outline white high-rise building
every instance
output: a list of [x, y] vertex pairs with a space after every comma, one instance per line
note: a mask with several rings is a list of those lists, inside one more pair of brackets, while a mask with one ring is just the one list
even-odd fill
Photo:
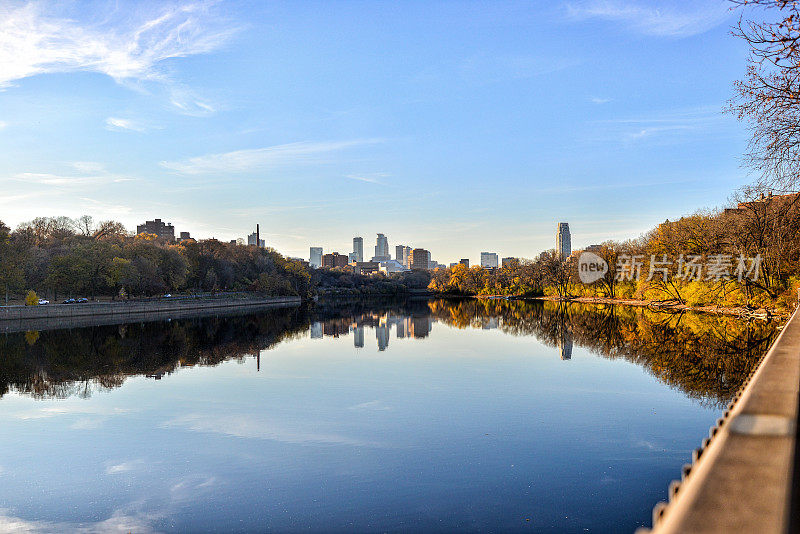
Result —
[[384, 234], [377, 234], [377, 239], [375, 249], [375, 255], [372, 259], [372, 261], [387, 261], [392, 258], [390, 255], [388, 241]]
[[323, 251], [322, 247], [310, 247], [310, 254], [309, 263], [312, 267], [316, 268], [320, 268], [322, 264], [322, 255]]
[[498, 254], [489, 252], [481, 252], [481, 267], [486, 268], [497, 268], [499, 263], [498, 258]]
[[363, 249], [363, 237], [353, 237], [353, 245], [354, 261], [360, 262], [364, 262]]
[[563, 223], [558, 223], [556, 239], [556, 252], [560, 259], [565, 259], [571, 255], [571, 237], [568, 223], [562, 222]]

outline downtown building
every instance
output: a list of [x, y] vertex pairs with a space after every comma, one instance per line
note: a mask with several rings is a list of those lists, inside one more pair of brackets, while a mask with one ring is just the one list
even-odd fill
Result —
[[481, 252], [481, 268], [497, 268], [499, 263], [498, 258], [498, 254], [490, 252]]
[[348, 256], [343, 255], [336, 252], [331, 253], [322, 255], [322, 267], [326, 268], [347, 267], [348, 263]]
[[560, 260], [564, 260], [570, 256], [571, 252], [571, 237], [568, 223], [564, 222], [558, 224], [556, 238], [556, 253]]
[[364, 262], [363, 247], [363, 237], [353, 237], [353, 251], [350, 258], [352, 262]]
[[409, 267], [412, 269], [416, 269], [429, 270], [429, 263], [430, 253], [428, 250], [420, 248], [416, 248], [412, 250], [410, 258], [410, 263]]
[[316, 268], [320, 268], [322, 265], [322, 261], [323, 251], [322, 247], [310, 247], [310, 252], [309, 263], [312, 267]]
[[377, 237], [375, 249], [375, 254], [371, 261], [381, 262], [390, 260], [391, 258], [389, 250], [388, 240], [384, 234], [380, 233], [376, 235]]

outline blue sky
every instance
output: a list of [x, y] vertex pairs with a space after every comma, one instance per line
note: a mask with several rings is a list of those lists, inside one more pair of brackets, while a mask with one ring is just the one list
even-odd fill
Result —
[[569, 221], [575, 246], [637, 236], [665, 219], [724, 204], [734, 189], [750, 180], [740, 165], [747, 138], [746, 126], [721, 112], [745, 69], [746, 46], [729, 33], [739, 14], [725, 2], [649, 2], [588, 0], [568, 2], [116, 2], [1, 3], [0, 10], [0, 167], [0, 220], [11, 226], [40, 215], [92, 215], [98, 220], [114, 218], [129, 227], [158, 216], [195, 236], [229, 239], [246, 236], [259, 222], [267, 243], [286, 255], [307, 257], [309, 245], [349, 253], [353, 235], [365, 237], [365, 252], [372, 252], [376, 232], [386, 233], [391, 248], [400, 243], [430, 249], [436, 261], [478, 260], [480, 251], [496, 251], [502, 256], [532, 257], [554, 245], [556, 223]]

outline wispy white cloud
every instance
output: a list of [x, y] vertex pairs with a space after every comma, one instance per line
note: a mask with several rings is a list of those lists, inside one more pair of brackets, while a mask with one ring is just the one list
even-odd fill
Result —
[[597, 104], [604, 104], [612, 101], [612, 99], [608, 98], [602, 98], [594, 96], [590, 98], [591, 102]]
[[[207, 53], [220, 48], [237, 29], [225, 25], [212, 2], [197, 1], [184, 3], [125, 4], [108, 13], [100, 13], [93, 17], [79, 4], [75, 6], [81, 13], [64, 12], [71, 4], [46, 4], [38, 2], [4, 4], [0, 12], [0, 88], [7, 87], [22, 79], [40, 74], [85, 71], [105, 74], [119, 83], [131, 86], [154, 81], [172, 85], [172, 81], [161, 65], [165, 60]], [[180, 108], [185, 104], [173, 98], [173, 103]]]
[[1, 130], [5, 129], [8, 125], [8, 123], [4, 121], [0, 121], [0, 130]]
[[380, 178], [385, 178], [390, 175], [387, 173], [380, 172], [378, 173], [369, 173], [349, 174], [344, 177], [353, 180], [369, 183], [381, 185], [386, 185], [384, 181]]
[[360, 140], [315, 142], [300, 142], [255, 149], [250, 149], [200, 156], [181, 161], [164, 161], [160, 164], [166, 168], [183, 174], [241, 173], [279, 165], [316, 162], [321, 155], [359, 146], [381, 142], [379, 139], [364, 139]]
[[68, 166], [67, 172], [55, 174], [56, 173], [24, 172], [13, 175], [12, 179], [29, 184], [36, 184], [48, 186], [69, 187], [93, 186], [107, 184], [125, 182], [134, 180], [133, 178], [110, 172], [101, 164], [96, 162], [72, 162]]
[[623, 24], [633, 31], [641, 34], [662, 37], [686, 37], [703, 33], [721, 24], [732, 15], [728, 4], [723, 1], [689, 1], [667, 4], [663, 2], [620, 0], [587, 0], [567, 4], [567, 10], [570, 17], [579, 20], [596, 18]]
[[106, 120], [106, 128], [113, 131], [129, 131], [144, 132], [145, 130], [144, 126], [133, 120], [115, 117], [108, 117]]
[[596, 141], [621, 141], [626, 144], [655, 139], [671, 142], [685, 141], [701, 135], [705, 135], [711, 130], [720, 126], [726, 119], [717, 106], [699, 106], [699, 107], [654, 113], [653, 115], [590, 122], [589, 130]]
[[497, 56], [481, 53], [464, 59], [459, 66], [460, 75], [466, 80], [474, 83], [485, 84], [503, 82], [530, 78], [563, 70], [579, 65], [581, 61], [571, 58], [561, 58], [548, 56], [520, 55]]
[[359, 404], [348, 407], [348, 410], [355, 411], [388, 411], [392, 410], [392, 407], [379, 400], [374, 400]]

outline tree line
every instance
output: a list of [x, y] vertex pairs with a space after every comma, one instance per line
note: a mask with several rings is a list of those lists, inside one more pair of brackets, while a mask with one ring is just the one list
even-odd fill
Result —
[[95, 297], [101, 295], [123, 298], [149, 296], [178, 291], [210, 292], [235, 290], [254, 291], [267, 295], [297, 295], [306, 298], [311, 292], [311, 276], [301, 262], [289, 260], [273, 250], [226, 243], [213, 239], [175, 243], [166, 242], [151, 234], [130, 235], [120, 222], [108, 221], [95, 224], [90, 216], [77, 219], [62, 217], [39, 217], [12, 230], [0, 220], [0, 288], [6, 299], [30, 290], [53, 297], [82, 295]]

